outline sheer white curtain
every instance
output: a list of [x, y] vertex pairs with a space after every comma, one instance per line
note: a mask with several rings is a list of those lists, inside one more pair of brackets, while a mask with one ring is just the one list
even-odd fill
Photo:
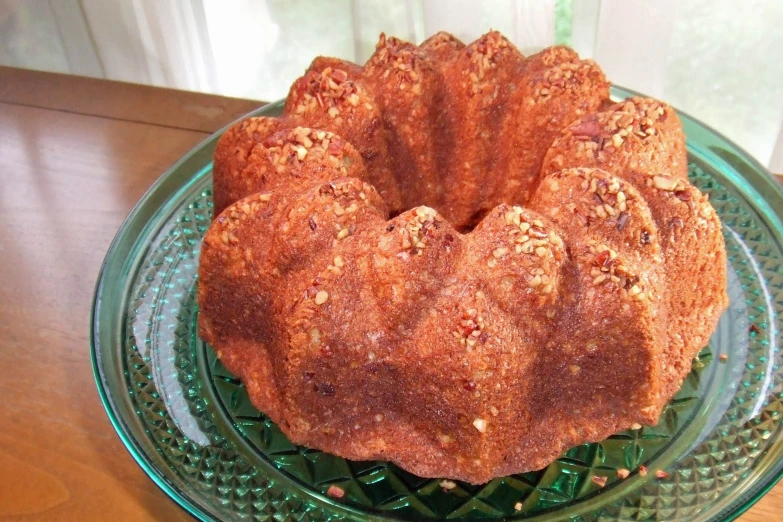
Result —
[[656, 0], [389, 0], [43, 0], [0, 0], [0, 64], [67, 72], [228, 95], [270, 100], [285, 96], [288, 87], [317, 53], [363, 62], [371, 54], [380, 31], [417, 42], [439, 30], [448, 30], [467, 42], [492, 28], [502, 31], [526, 54], [555, 43], [571, 44], [581, 55], [596, 58], [613, 82], [661, 98], [705, 121], [743, 146], [774, 171], [783, 172], [783, 31], [783, 3], [776, 0]]

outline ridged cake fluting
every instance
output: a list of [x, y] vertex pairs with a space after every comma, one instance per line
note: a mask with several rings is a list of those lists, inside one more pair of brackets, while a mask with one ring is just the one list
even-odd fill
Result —
[[542, 468], [567, 448], [643, 424], [652, 425], [678, 389], [726, 306], [726, 257], [719, 219], [705, 196], [688, 182], [684, 135], [674, 110], [647, 97], [611, 102], [608, 83], [598, 65], [561, 46], [525, 58], [499, 33], [491, 32], [466, 46], [447, 33], [439, 33], [418, 46], [382, 35], [375, 53], [363, 67], [333, 58], [318, 58], [291, 88], [281, 118], [253, 117], [232, 127], [218, 140], [214, 165], [215, 219], [203, 242], [199, 273], [199, 331], [226, 367], [243, 381], [254, 405], [271, 418], [292, 441], [352, 459], [387, 459], [418, 475], [482, 483], [494, 477]]

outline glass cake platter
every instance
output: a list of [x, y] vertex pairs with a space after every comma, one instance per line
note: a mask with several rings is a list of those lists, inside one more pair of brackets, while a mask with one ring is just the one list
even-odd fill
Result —
[[[100, 396], [116, 431], [134, 458], [158, 486], [190, 513], [202, 520], [541, 520], [719, 520], [735, 518], [768, 491], [783, 473], [783, 356], [780, 351], [783, 327], [783, 189], [761, 165], [724, 138], [688, 116], [681, 114], [688, 142], [691, 181], [709, 196], [722, 220], [728, 255], [730, 308], [725, 312], [709, 345], [703, 349], [683, 387], [667, 407], [658, 426], [619, 433], [601, 442], [574, 447], [544, 470], [501, 478], [479, 486], [459, 483], [447, 492], [437, 479], [420, 478], [385, 462], [354, 462], [290, 443], [276, 426], [250, 404], [244, 386], [221, 366], [211, 349], [198, 339], [196, 289], [200, 245], [211, 219], [211, 157], [219, 133], [204, 141], [163, 174], [132, 211], [109, 248], [95, 291], [91, 335], [94, 370]], [[261, 108], [254, 114], [279, 115], [282, 102]], [[331, 484], [342, 488], [346, 495], [338, 501], [325, 494]], [[633, 470], [625, 480], [615, 476], [619, 468]], [[633, 93], [614, 87], [613, 96], [623, 98]], [[598, 487], [592, 477], [609, 477], [605, 487]], [[640, 465], [650, 471], [643, 477]]]

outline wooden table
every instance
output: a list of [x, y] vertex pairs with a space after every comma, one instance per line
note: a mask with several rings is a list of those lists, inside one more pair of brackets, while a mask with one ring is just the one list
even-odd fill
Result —
[[[91, 299], [99, 268], [111, 241], [129, 210], [162, 172], [197, 143], [227, 123], [258, 106], [259, 102], [0, 67], [0, 312], [0, 521], [22, 519], [45, 520], [193, 520], [153, 484], [124, 448], [110, 424], [97, 396], [91, 368], [88, 337]], [[783, 507], [783, 482], [742, 517], [747, 522], [777, 520]]]

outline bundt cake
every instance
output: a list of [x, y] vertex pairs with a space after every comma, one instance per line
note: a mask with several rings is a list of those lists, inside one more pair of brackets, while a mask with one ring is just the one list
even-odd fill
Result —
[[482, 483], [494, 477], [542, 468], [567, 448], [643, 424], [653, 425], [688, 373], [693, 358], [706, 343], [727, 303], [725, 251], [720, 222], [706, 197], [688, 182], [684, 135], [675, 112], [662, 102], [639, 97], [613, 104], [601, 68], [564, 47], [553, 47], [526, 59], [502, 34], [491, 32], [467, 46], [444, 32], [418, 46], [383, 36], [365, 67], [333, 58], [318, 58], [291, 88], [281, 118], [250, 118], [229, 129], [218, 141], [214, 159], [215, 218], [203, 242], [199, 272], [199, 331], [228, 369], [242, 379], [255, 406], [273, 420], [292, 441], [352, 459], [387, 459], [418, 475]]

